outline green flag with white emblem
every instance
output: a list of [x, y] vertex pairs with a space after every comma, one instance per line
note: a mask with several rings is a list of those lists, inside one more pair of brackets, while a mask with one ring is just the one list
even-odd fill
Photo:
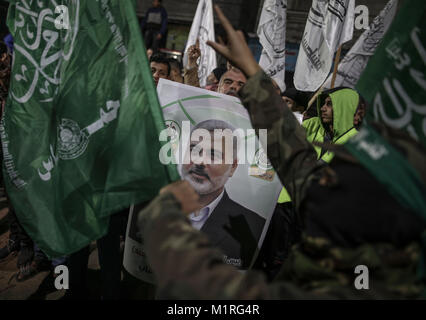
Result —
[[39, 247], [51, 258], [72, 253], [104, 235], [108, 231], [109, 216], [132, 204], [151, 200], [162, 186], [178, 177], [175, 167], [162, 165], [158, 159], [161, 146], [158, 137], [164, 124], [135, 13], [135, 0], [63, 0], [25, 1], [10, 1], [8, 20], [8, 26], [14, 38], [14, 58], [10, 91], [0, 129], [4, 157], [3, 168], [6, 187], [21, 224]]
[[[357, 89], [370, 105], [367, 117], [368, 122], [375, 121], [396, 129], [404, 131], [419, 143], [418, 151], [421, 152], [420, 145], [426, 146], [426, 68], [426, 2], [406, 2], [397, 15], [387, 34], [383, 39], [356, 86]], [[405, 151], [401, 151], [393, 146], [388, 142], [393, 142], [380, 135], [372, 126], [367, 124], [362, 127], [358, 136], [349, 141], [345, 146], [389, 191], [400, 203], [418, 213], [422, 218], [426, 219], [426, 187], [423, 168], [425, 159], [414, 158], [410, 160]]]
[[[426, 129], [426, 3], [422, 1], [405, 1], [390, 28], [378, 47], [374, 55], [369, 61], [367, 66], [356, 86], [357, 89], [370, 105], [367, 114], [367, 124], [363, 125], [358, 135], [345, 144], [345, 148], [377, 179], [400, 204], [410, 209], [426, 221], [426, 185], [424, 165], [425, 161]], [[418, 267], [418, 273], [419, 283], [426, 281], [426, 232], [422, 234], [422, 255]], [[402, 142], [407, 139], [397, 131], [392, 135], [382, 126], [374, 125], [373, 121], [391, 128], [404, 131], [412, 137], [418, 144]], [[426, 290], [421, 296], [426, 298]]]

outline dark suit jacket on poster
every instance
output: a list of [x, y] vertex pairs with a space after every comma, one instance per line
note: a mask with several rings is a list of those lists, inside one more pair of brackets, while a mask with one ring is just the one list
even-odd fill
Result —
[[226, 191], [222, 198], [201, 229], [209, 238], [213, 245], [221, 249], [225, 256], [225, 262], [245, 270], [249, 267], [254, 254], [258, 246], [258, 242], [262, 233], [266, 219], [230, 199]]

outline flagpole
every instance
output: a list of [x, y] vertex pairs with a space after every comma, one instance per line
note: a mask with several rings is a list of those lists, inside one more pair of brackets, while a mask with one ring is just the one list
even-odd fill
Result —
[[337, 75], [338, 65], [340, 61], [340, 57], [342, 48], [342, 45], [341, 45], [338, 50], [336, 54], [335, 60], [334, 63], [334, 69], [332, 78], [331, 83], [331, 89], [333, 89], [335, 84], [336, 77]]
[[308, 103], [308, 105], [306, 111], [309, 109], [310, 109], [311, 106], [314, 102], [318, 96], [318, 95], [322, 93], [323, 89], [323, 84], [312, 97]]
[[[332, 77], [330, 89], [333, 89], [335, 84], [336, 77], [337, 75], [338, 65], [340, 61], [341, 49], [342, 51], [342, 45], [341, 45], [338, 50], [335, 57], [333, 75]], [[324, 83], [312, 97], [308, 103], [308, 105], [306, 111], [309, 109], [314, 102], [318, 96], [318, 95], [322, 93], [324, 87]]]

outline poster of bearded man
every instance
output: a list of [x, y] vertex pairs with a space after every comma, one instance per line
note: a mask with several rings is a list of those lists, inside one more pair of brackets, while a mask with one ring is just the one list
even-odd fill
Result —
[[[188, 217], [192, 227], [199, 230], [206, 235], [214, 246], [221, 250], [225, 262], [242, 270], [250, 269], [261, 247], [282, 186], [274, 170], [267, 159], [265, 150], [261, 146], [266, 147], [266, 130], [259, 132], [261, 143], [252, 128], [249, 116], [238, 98], [161, 79], [157, 89], [164, 116], [165, 129], [159, 137], [162, 142], [167, 142], [159, 153], [159, 160], [164, 164], [176, 164], [182, 179], [187, 180], [199, 195], [203, 206], [200, 211], [191, 213]], [[144, 281], [154, 283], [155, 279], [146, 260], [143, 244], [143, 236], [137, 226], [137, 214], [142, 206], [135, 206], [129, 220], [124, 259], [124, 266], [129, 273]]]

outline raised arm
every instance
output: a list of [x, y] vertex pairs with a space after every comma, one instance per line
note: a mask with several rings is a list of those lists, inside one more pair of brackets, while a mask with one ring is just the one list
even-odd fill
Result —
[[195, 87], [200, 87], [199, 79], [198, 74], [198, 69], [199, 67], [197, 63], [198, 60], [201, 55], [201, 51], [199, 45], [199, 41], [197, 38], [196, 44], [193, 45], [188, 48], [187, 53], [188, 59], [188, 63], [184, 71], [184, 83]]

